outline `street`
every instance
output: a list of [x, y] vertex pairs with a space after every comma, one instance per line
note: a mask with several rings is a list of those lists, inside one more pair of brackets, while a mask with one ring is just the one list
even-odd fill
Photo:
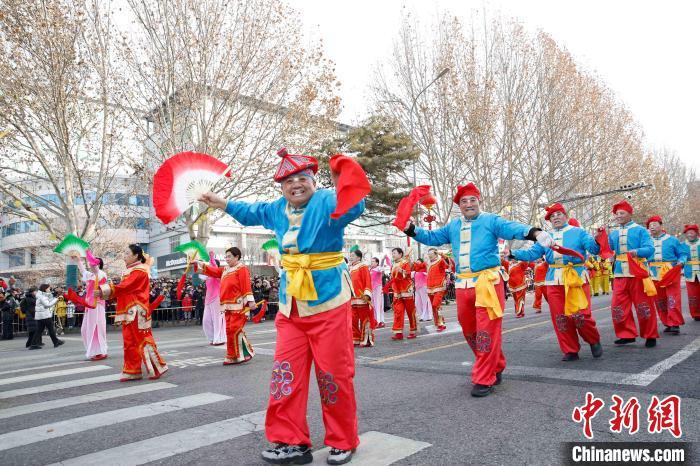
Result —
[[[387, 328], [377, 330], [377, 347], [356, 349], [356, 385], [361, 443], [352, 464], [433, 464], [558, 464], [562, 462], [561, 442], [585, 442], [582, 425], [571, 420], [573, 408], [584, 404], [587, 391], [604, 401], [605, 406], [592, 421], [594, 441], [675, 442], [670, 432], [648, 433], [646, 412], [652, 396], [680, 395], [682, 442], [700, 441], [700, 385], [698, 376], [700, 340], [700, 322], [690, 320], [684, 295], [685, 323], [679, 336], [662, 335], [656, 348], [645, 349], [643, 339], [624, 347], [615, 347], [608, 296], [593, 297], [593, 313], [602, 336], [604, 355], [594, 360], [586, 343], [582, 344], [579, 361], [562, 363], [546, 304], [541, 315], [532, 313], [532, 294], [527, 295], [526, 318], [516, 319], [509, 299], [503, 325], [503, 347], [508, 363], [502, 383], [491, 396], [481, 399], [471, 397], [470, 366], [473, 359], [457, 324], [454, 303], [445, 309], [448, 331], [437, 335], [430, 322], [424, 323], [418, 340], [390, 341], [391, 313], [387, 313]], [[222, 367], [225, 346], [209, 346], [198, 325], [155, 329], [153, 334], [171, 370], [160, 380], [118, 383], [122, 360], [120, 332], [109, 331], [109, 359], [97, 362], [86, 361], [79, 333], [65, 335], [66, 345], [54, 350], [47, 336], [42, 351], [25, 351], [23, 338], [0, 342], [0, 462], [5, 465], [84, 464], [246, 464], [264, 464], [258, 455], [268, 444], [262, 431], [276, 334], [271, 321], [245, 326], [257, 354], [250, 364]], [[610, 432], [612, 396], [639, 399], [639, 431], [635, 434]], [[317, 385], [311, 381], [308, 418], [315, 449], [323, 449], [323, 429]], [[325, 464], [325, 453], [315, 452], [315, 464]]]

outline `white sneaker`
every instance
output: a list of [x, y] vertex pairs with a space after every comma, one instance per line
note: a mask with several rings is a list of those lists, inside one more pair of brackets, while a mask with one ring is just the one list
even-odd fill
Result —
[[339, 465], [347, 463], [351, 461], [353, 454], [355, 450], [342, 450], [331, 448], [329, 455], [327, 459], [327, 464], [332, 465]]

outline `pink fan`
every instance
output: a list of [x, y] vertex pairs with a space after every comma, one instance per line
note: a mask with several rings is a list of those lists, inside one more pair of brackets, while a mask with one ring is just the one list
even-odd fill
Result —
[[156, 215], [164, 224], [170, 223], [196, 202], [201, 195], [211, 190], [212, 186], [224, 176], [230, 177], [230, 171], [228, 165], [217, 159], [207, 154], [192, 152], [183, 152], [175, 155], [166, 160], [155, 173], [153, 184], [153, 204]]
[[[90, 303], [93, 307], [97, 301], [93, 294], [94, 290], [99, 288], [99, 276], [97, 272], [95, 274], [95, 279], [87, 284], [86, 293], [86, 301]], [[91, 269], [97, 269], [99, 265], [99, 260], [93, 255], [89, 249], [85, 251], [86, 255], [86, 260], [88, 264]]]
[[86, 259], [88, 264], [91, 268], [95, 268], [99, 266], [99, 259], [94, 256], [91, 252], [90, 250], [86, 250]]

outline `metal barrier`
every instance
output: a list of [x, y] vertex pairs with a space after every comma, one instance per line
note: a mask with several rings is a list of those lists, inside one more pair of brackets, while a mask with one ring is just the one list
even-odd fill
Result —
[[[158, 308], [152, 312], [151, 316], [152, 320], [152, 325], [155, 329], [161, 326], [180, 326], [201, 325], [201, 321], [202, 317], [196, 307], [184, 308], [186, 307], [169, 307], [167, 308]], [[86, 312], [74, 312], [71, 316], [67, 315], [64, 317], [60, 318], [54, 313], [54, 324], [57, 334], [70, 333], [75, 333], [79, 332], [82, 324], [82, 320]], [[12, 323], [14, 335], [26, 335], [27, 332], [25, 319], [16, 314], [15, 315]], [[265, 318], [267, 320], [273, 320], [278, 310], [278, 301], [273, 302], [268, 302], [268, 306]], [[120, 326], [114, 324], [114, 318], [116, 311], [112, 308], [106, 311], [107, 325], [107, 330], [116, 329]], [[4, 324], [0, 322], [0, 335]], [[260, 305], [257, 310], [250, 314], [254, 314], [260, 309]]]

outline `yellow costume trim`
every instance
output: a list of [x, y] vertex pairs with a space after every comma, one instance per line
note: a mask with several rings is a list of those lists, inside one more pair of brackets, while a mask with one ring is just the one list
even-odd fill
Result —
[[478, 277], [475, 286], [475, 292], [476, 296], [475, 307], [482, 307], [486, 308], [490, 320], [494, 320], [503, 316], [503, 311], [494, 285], [500, 278], [499, 272], [501, 268], [498, 266], [477, 272], [458, 273], [457, 277], [461, 279], [469, 279]]
[[287, 287], [287, 294], [299, 300], [306, 301], [313, 301], [318, 299], [317, 293], [314, 283], [312, 273], [313, 270], [324, 270], [334, 268], [341, 265], [344, 261], [342, 252], [326, 252], [324, 253], [298, 254], [283, 254], [281, 258], [281, 265], [288, 274]]

